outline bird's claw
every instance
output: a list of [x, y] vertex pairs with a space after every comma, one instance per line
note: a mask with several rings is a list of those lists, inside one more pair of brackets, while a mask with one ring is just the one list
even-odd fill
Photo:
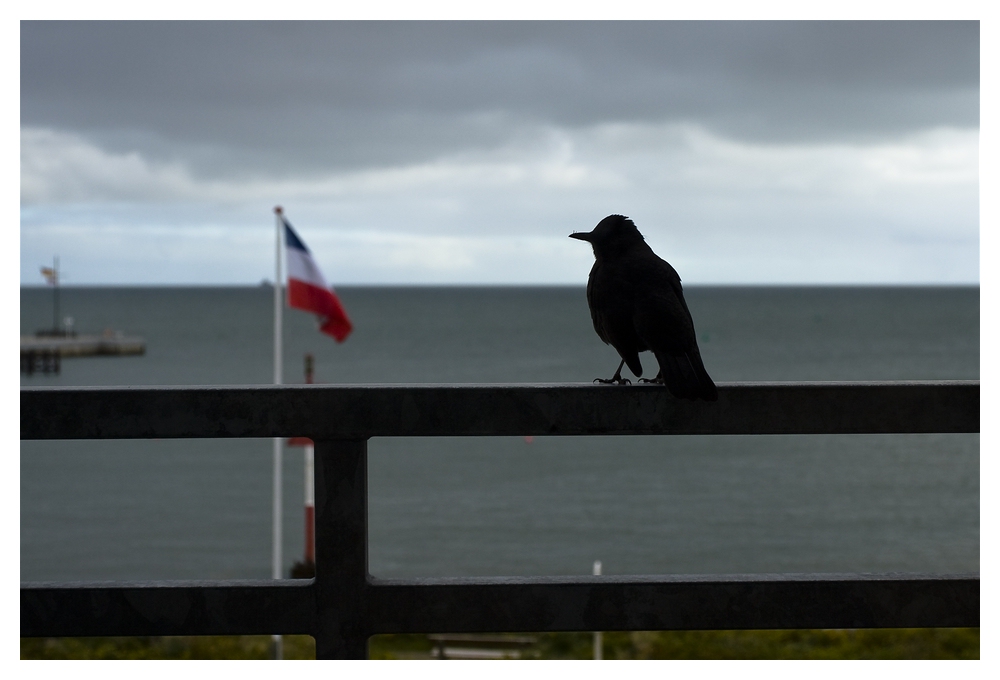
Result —
[[630, 380], [626, 378], [622, 378], [617, 378], [607, 379], [595, 378], [594, 383], [607, 384], [628, 385], [632, 384]]
[[662, 378], [647, 379], [643, 378], [638, 378], [638, 382], [642, 383], [655, 384], [665, 384]]

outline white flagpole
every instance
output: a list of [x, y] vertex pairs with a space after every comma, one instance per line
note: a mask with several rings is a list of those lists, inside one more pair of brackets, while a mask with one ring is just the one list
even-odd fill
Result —
[[[277, 205], [274, 209], [275, 215], [276, 233], [274, 303], [274, 385], [282, 385], [282, 253], [283, 229], [282, 208]], [[276, 436], [273, 440], [273, 497], [272, 520], [272, 579], [282, 579], [282, 439]], [[275, 659], [282, 659], [282, 639], [280, 635], [272, 636]]]

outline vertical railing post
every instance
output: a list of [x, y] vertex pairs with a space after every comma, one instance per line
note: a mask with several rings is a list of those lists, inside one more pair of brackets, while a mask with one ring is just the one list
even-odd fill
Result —
[[316, 563], [315, 582], [317, 625], [315, 634], [317, 659], [367, 659], [368, 635], [365, 595], [368, 573], [367, 522], [367, 440], [362, 440], [315, 441], [315, 511]]

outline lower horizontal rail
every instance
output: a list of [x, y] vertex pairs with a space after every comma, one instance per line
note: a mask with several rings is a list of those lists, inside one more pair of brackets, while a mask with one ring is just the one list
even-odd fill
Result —
[[371, 593], [371, 617], [378, 633], [438, 632], [443, 633], [502, 631], [517, 632], [575, 631], [943, 627], [979, 627], [979, 576], [905, 575], [789, 575], [615, 577], [427, 580], [416, 582], [376, 581]]
[[[789, 575], [431, 579], [397, 580], [370, 579], [365, 589], [363, 621], [368, 634], [391, 633], [552, 632], [565, 631], [957, 627], [979, 627], [979, 575]], [[21, 635], [25, 637], [280, 634], [312, 634], [316, 629], [315, 587], [312, 581], [232, 581], [228, 582], [168, 582], [136, 584], [23, 584], [21, 590]]]
[[315, 599], [310, 580], [255, 581], [184, 581], [93, 583], [34, 583], [21, 585], [21, 637], [215, 635], [310, 634], [315, 628]]

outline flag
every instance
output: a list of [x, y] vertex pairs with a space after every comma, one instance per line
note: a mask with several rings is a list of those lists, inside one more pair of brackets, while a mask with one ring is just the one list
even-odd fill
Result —
[[307, 247], [285, 219], [281, 217], [285, 230], [286, 255], [287, 259], [287, 291], [289, 307], [311, 312], [317, 315], [320, 321], [320, 331], [332, 336], [339, 342], [343, 342], [352, 330], [352, 325], [346, 314], [341, 303], [333, 291], [327, 284]]
[[58, 282], [58, 275], [57, 271], [53, 268], [45, 267], [41, 267], [41, 273], [45, 278], [47, 283], [51, 285], [56, 285]]

